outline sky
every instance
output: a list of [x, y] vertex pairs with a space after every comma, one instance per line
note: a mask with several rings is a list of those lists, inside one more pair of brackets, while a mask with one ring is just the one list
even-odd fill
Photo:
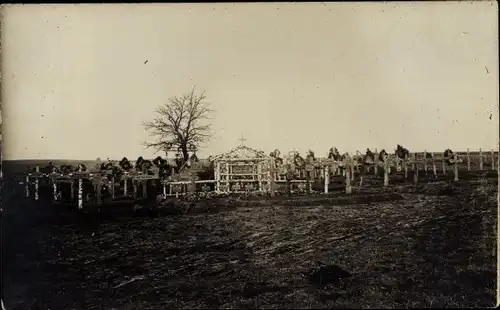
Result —
[[143, 148], [143, 141], [152, 141], [140, 123], [154, 117], [155, 108], [168, 102], [168, 98], [189, 93], [193, 87], [206, 91], [207, 100], [214, 110], [212, 125], [215, 136], [198, 153], [199, 158], [222, 153], [242, 143], [238, 140], [243, 135], [248, 146], [268, 152], [278, 148], [283, 154], [293, 149], [303, 153], [312, 148], [318, 156], [326, 155], [330, 147], [337, 147], [341, 152], [371, 149], [393, 149], [399, 143], [413, 151], [470, 150], [499, 148], [498, 95], [498, 9], [497, 2], [477, 2], [339, 3], [99, 4], [11, 5], [2, 7], [2, 91], [4, 159], [76, 159], [153, 157], [154, 151]]

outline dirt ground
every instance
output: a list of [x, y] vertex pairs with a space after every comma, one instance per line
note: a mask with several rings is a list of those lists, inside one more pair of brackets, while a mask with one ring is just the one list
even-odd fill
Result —
[[186, 215], [138, 216], [109, 212], [105, 214], [85, 214], [38, 205], [19, 197], [5, 198], [2, 224], [4, 247], [4, 287], [5, 303], [8, 309], [103, 309], [232, 308], [296, 308], [491, 307], [496, 305], [497, 205], [498, 176], [479, 174], [466, 180], [398, 185], [387, 188], [367, 186], [349, 196], [334, 193], [330, 196], [257, 198], [226, 198], [194, 207]]

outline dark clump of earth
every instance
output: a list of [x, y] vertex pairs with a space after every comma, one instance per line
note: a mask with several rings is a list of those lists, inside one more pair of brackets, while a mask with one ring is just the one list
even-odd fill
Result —
[[315, 268], [310, 271], [309, 280], [317, 287], [323, 287], [326, 285], [334, 284], [338, 284], [342, 279], [348, 278], [352, 275], [340, 267], [335, 265], [323, 265], [318, 268]]

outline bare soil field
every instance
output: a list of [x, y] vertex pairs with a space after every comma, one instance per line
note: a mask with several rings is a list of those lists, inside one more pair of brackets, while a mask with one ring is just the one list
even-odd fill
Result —
[[5, 302], [8, 309], [103, 309], [232, 308], [296, 308], [491, 307], [496, 305], [497, 239], [497, 200], [498, 178], [496, 174], [468, 174], [468, 179], [455, 182], [445, 181], [397, 185], [387, 188], [367, 186], [349, 196], [344, 194], [293, 197], [283, 196], [271, 198], [229, 198], [200, 202], [185, 213], [176, 215], [136, 216], [115, 212], [85, 214], [36, 204], [31, 201], [13, 196], [5, 199], [3, 219]]

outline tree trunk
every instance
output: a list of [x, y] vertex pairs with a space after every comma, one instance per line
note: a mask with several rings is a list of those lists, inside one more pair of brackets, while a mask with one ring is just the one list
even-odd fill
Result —
[[189, 156], [187, 146], [181, 146], [182, 153], [184, 162], [186, 162], [189, 158]]

